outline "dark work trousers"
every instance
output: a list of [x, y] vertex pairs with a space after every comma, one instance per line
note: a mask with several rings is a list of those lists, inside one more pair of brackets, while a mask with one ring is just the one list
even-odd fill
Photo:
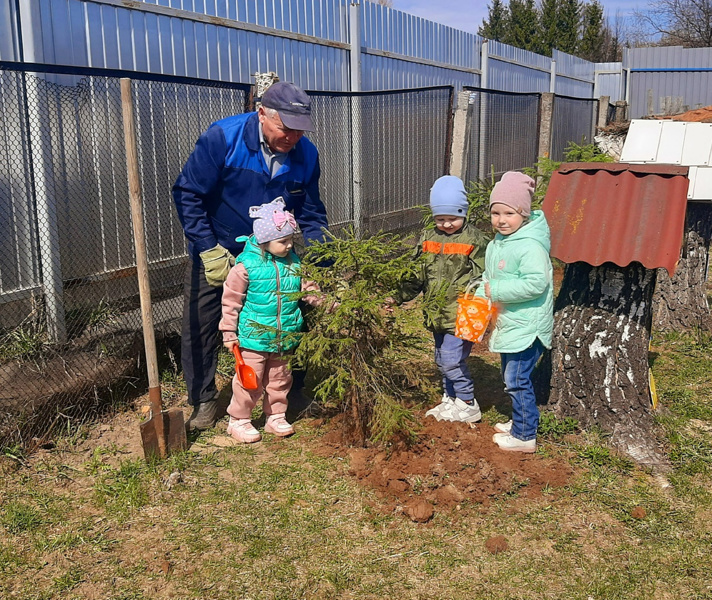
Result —
[[[215, 380], [218, 352], [222, 337], [218, 329], [222, 313], [222, 287], [213, 287], [206, 282], [202, 261], [198, 258], [187, 264], [184, 282], [184, 300], [181, 347], [181, 359], [185, 381], [188, 392], [188, 403], [193, 406], [213, 400], [217, 395]], [[306, 372], [294, 370], [292, 390], [300, 390], [304, 385]]]
[[207, 283], [202, 261], [197, 258], [188, 262], [184, 280], [184, 302], [181, 347], [181, 359], [185, 381], [188, 392], [188, 403], [193, 406], [216, 399], [217, 391], [215, 380], [219, 342], [219, 326], [222, 310], [221, 300], [222, 296], [222, 287], [213, 287]]

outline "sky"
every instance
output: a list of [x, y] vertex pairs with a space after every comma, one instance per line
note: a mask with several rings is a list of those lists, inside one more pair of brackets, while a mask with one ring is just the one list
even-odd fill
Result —
[[[459, 29], [473, 33], [477, 32], [488, 12], [488, 0], [393, 0], [392, 8], [406, 12]], [[637, 8], [644, 9], [646, 4], [643, 0], [600, 0], [606, 15], [612, 19], [619, 13], [623, 17], [630, 16], [631, 12]]]

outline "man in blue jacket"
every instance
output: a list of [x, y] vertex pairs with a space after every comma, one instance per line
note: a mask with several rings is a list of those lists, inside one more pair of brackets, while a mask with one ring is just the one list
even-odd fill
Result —
[[249, 207], [268, 203], [281, 196], [299, 224], [307, 244], [314, 240], [322, 240], [327, 223], [326, 211], [319, 194], [320, 167], [317, 148], [302, 134], [314, 130], [311, 115], [311, 101], [304, 91], [291, 83], [277, 82], [263, 94], [259, 111], [229, 117], [212, 124], [200, 137], [173, 187], [172, 194], [188, 242], [189, 262], [184, 282], [184, 305], [181, 342], [183, 371], [193, 412], [188, 422], [190, 429], [205, 429], [213, 426], [218, 418], [217, 389], [215, 384], [218, 344], [218, 325], [221, 315], [222, 285], [243, 245], [235, 242], [235, 237], [252, 234], [252, 220], [249, 216]]

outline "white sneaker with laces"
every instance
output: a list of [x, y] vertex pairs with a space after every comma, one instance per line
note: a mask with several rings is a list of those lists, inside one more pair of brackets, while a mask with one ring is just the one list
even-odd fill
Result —
[[510, 420], [503, 423], [496, 423], [493, 427], [494, 430], [499, 433], [504, 433], [508, 434], [511, 433], [512, 425], [512, 421]]
[[476, 400], [472, 406], [457, 397], [447, 408], [440, 412], [440, 416], [441, 420], [456, 422], [474, 423], [481, 420], [481, 411]]
[[449, 407], [453, 403], [455, 399], [451, 397], [444, 393], [440, 403], [426, 412], [425, 417], [430, 416], [434, 418], [439, 421], [441, 420], [441, 413]]
[[513, 451], [527, 453], [534, 453], [536, 450], [536, 439], [525, 441], [520, 440], [507, 433], [495, 433], [492, 440], [498, 445], [501, 450], [508, 451]]

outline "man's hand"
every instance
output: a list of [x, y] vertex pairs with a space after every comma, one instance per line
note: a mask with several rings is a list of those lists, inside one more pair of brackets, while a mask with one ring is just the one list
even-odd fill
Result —
[[200, 257], [204, 267], [206, 279], [209, 285], [216, 287], [220, 287], [227, 278], [230, 268], [234, 265], [235, 259], [225, 248], [218, 244], [209, 250], [200, 253]]

